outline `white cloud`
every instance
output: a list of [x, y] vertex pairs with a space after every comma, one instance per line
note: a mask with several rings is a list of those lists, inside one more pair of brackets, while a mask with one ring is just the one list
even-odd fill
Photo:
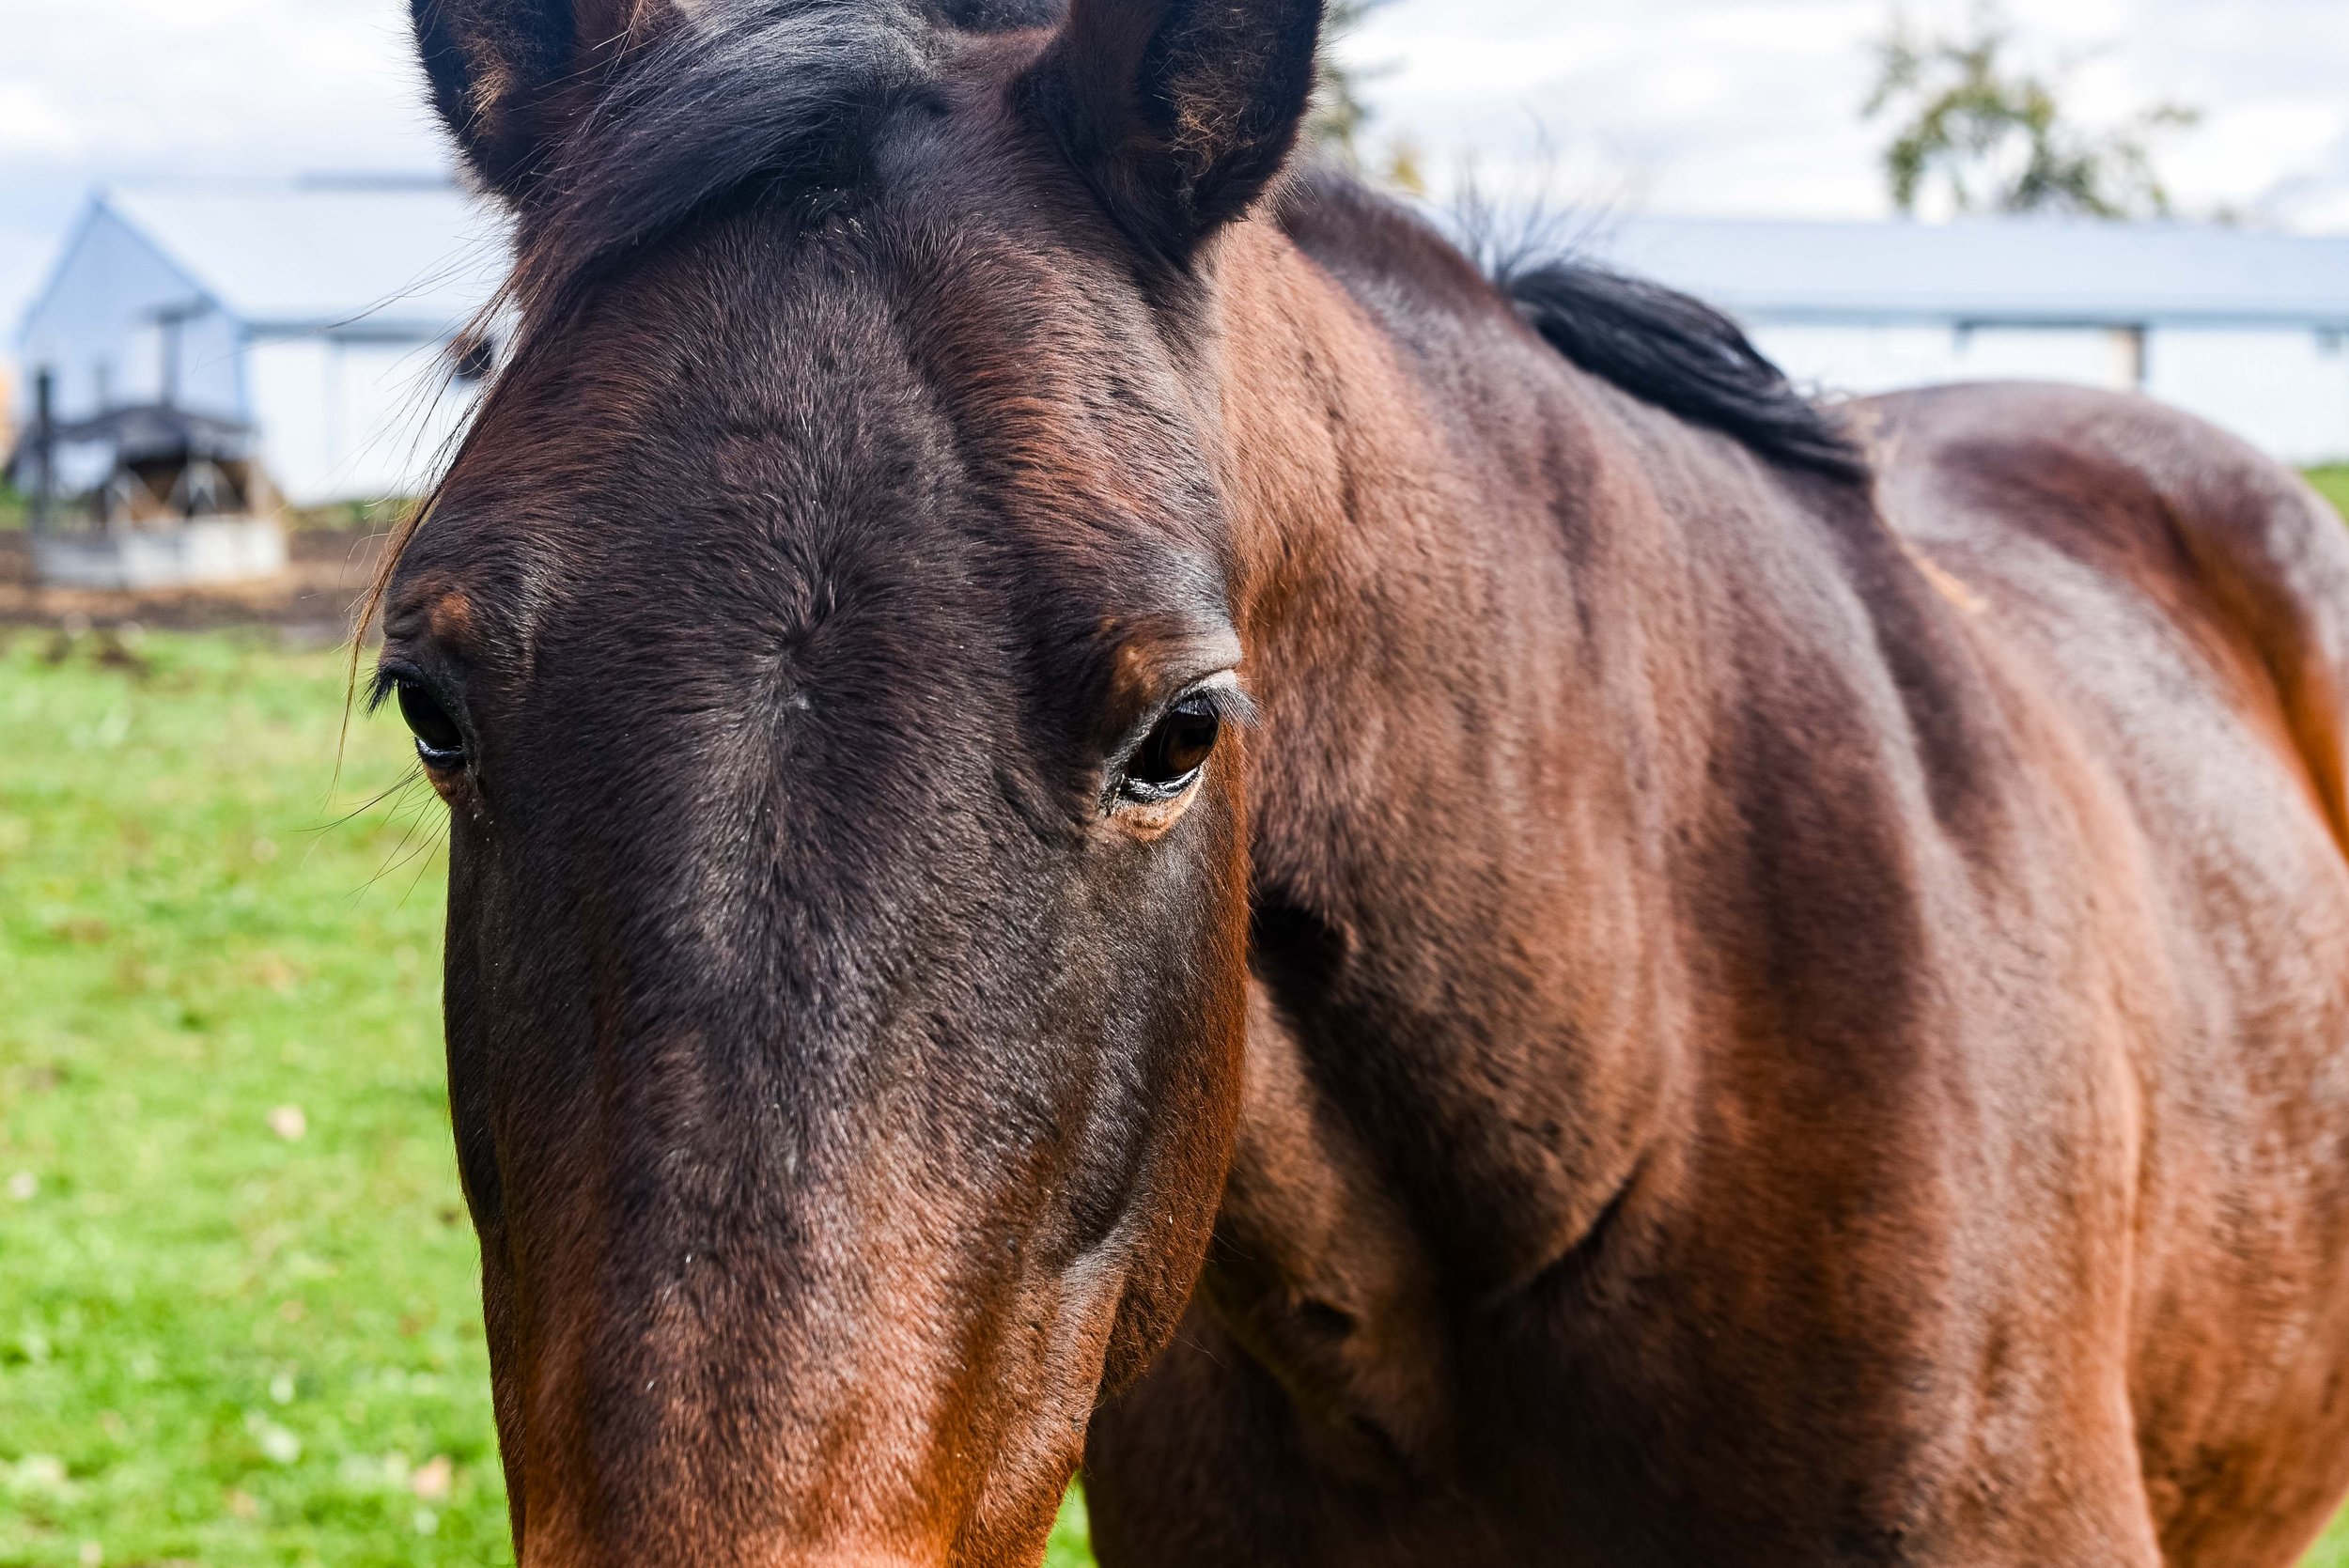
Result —
[[[1888, 207], [1876, 159], [1883, 133], [1859, 116], [1891, 8], [1875, 0], [1653, 0], [1643, 5], [1506, 0], [1394, 0], [1346, 45], [1351, 58], [1382, 70], [1370, 86], [1380, 114], [1372, 136], [1408, 139], [1441, 183], [1472, 153], [1482, 179], [1532, 179], [1541, 142], [1567, 150], [1546, 176], [1561, 197], [1685, 211], [1869, 216]], [[2162, 168], [2187, 210], [2234, 210], [2279, 222], [2333, 226], [2349, 202], [2349, 5], [2322, 0], [2035, 0], [2012, 6], [2028, 62], [2069, 80], [2073, 105], [2090, 122], [2120, 120], [2154, 101], [2181, 101], [2205, 110], [2202, 125], [2162, 144]], [[1963, 19], [1972, 0], [1931, 0], [1906, 8], [1926, 25]]]
[[11, 9], [9, 52], [0, 62], [0, 93], [37, 91], [68, 116], [76, 163], [89, 178], [150, 169], [159, 173], [277, 173], [355, 156], [425, 166], [437, 156], [415, 110], [420, 92], [395, 0], [20, 0]]
[[73, 118], [46, 88], [34, 83], [0, 82], [0, 155], [70, 156], [79, 149], [79, 138]]

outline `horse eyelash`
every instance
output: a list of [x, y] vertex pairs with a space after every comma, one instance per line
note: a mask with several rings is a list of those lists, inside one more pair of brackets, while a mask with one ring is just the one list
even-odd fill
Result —
[[361, 711], [367, 717], [373, 717], [396, 693], [402, 678], [397, 673], [384, 669], [379, 669], [368, 677]]
[[1200, 688], [1178, 701], [1187, 701], [1196, 698], [1205, 700], [1222, 724], [1252, 731], [1260, 724], [1263, 717], [1261, 708], [1248, 693], [1237, 684], [1227, 683]]

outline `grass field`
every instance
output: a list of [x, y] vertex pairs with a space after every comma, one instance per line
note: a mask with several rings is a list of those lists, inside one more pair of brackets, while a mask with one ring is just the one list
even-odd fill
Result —
[[2349, 516], [2349, 464], [2345, 464], [2311, 470], [2309, 476], [2317, 489], [2328, 498], [2345, 516]]
[[[450, 1168], [435, 1025], [439, 871], [412, 794], [339, 821], [330, 789], [341, 682], [337, 660], [239, 637], [154, 638], [128, 650], [86, 637], [56, 663], [49, 633], [17, 632], [0, 660], [0, 1563], [430, 1564], [506, 1561], [504, 1509], [490, 1433], [472, 1246]], [[398, 781], [407, 768], [398, 737], [377, 725], [357, 731], [340, 798], [360, 800]]]
[[[381, 798], [407, 774], [409, 751], [393, 722], [357, 722], [339, 786], [333, 780], [344, 668], [334, 653], [286, 651], [261, 634], [117, 639], [0, 629], [0, 1565], [482, 1565], [510, 1562], [475, 1297], [475, 1257], [454, 1179], [443, 1095], [435, 1001], [442, 878], [435, 804], [420, 787]], [[1052, 1557], [1056, 1568], [1090, 1563], [1074, 1501]], [[2337, 1533], [2310, 1562], [2349, 1568], [2349, 1534]]]

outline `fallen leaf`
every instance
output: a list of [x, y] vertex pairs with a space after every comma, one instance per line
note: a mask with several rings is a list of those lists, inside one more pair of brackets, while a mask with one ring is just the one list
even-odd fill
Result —
[[248, 1412], [246, 1426], [263, 1454], [275, 1464], [288, 1467], [300, 1461], [303, 1447], [300, 1436], [255, 1412]]
[[454, 1476], [454, 1464], [447, 1455], [437, 1455], [416, 1469], [410, 1480], [411, 1490], [421, 1501], [435, 1502], [445, 1500], [450, 1496]]
[[65, 1493], [70, 1487], [68, 1468], [62, 1459], [53, 1455], [36, 1453], [26, 1455], [11, 1467], [0, 1467], [6, 1473], [5, 1478], [15, 1491]]

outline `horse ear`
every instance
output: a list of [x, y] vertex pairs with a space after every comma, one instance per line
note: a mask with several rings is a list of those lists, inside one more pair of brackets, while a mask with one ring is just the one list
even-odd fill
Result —
[[527, 205], [568, 127], [590, 110], [610, 69], [679, 20], [675, 0], [410, 0], [414, 33], [436, 108], [474, 172], [490, 189], [515, 205]]
[[1314, 89], [1323, 0], [1072, 0], [1066, 21], [1030, 79], [1034, 101], [1069, 156], [1130, 236], [1167, 261], [1186, 262], [1204, 238], [1243, 214], [1277, 177], [1294, 147]]

